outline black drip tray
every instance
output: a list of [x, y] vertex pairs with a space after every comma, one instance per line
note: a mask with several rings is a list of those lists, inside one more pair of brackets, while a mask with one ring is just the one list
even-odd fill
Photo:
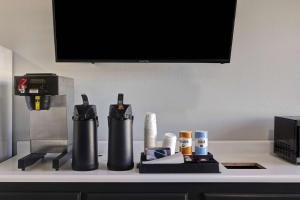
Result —
[[267, 169], [261, 165], [257, 163], [222, 163], [225, 168], [230, 169]]

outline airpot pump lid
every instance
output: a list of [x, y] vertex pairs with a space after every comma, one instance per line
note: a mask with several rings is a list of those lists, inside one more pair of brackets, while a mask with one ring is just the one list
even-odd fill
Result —
[[118, 102], [119, 103], [110, 105], [109, 114], [109, 118], [119, 119], [120, 120], [133, 119], [133, 117], [132, 108], [130, 104], [123, 104], [123, 100], [124, 96], [123, 94], [118, 94]]
[[73, 120], [80, 121], [88, 120], [92, 119], [96, 119], [98, 116], [97, 117], [96, 105], [90, 105], [88, 99], [88, 98], [84, 93], [82, 96], [83, 104], [81, 105], [75, 105], [74, 108], [74, 113]]

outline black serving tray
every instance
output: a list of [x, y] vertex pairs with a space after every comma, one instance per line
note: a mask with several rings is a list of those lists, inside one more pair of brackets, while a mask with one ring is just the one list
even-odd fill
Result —
[[193, 155], [193, 158], [197, 158], [198, 162], [194, 161], [191, 162], [185, 161], [185, 163], [179, 164], [143, 164], [143, 161], [146, 161], [146, 157], [145, 157], [144, 153], [141, 153], [141, 159], [139, 165], [138, 163], [139, 173], [220, 173], [219, 168], [219, 163], [214, 159], [212, 154], [208, 152], [208, 155], [204, 156], [199, 156]]

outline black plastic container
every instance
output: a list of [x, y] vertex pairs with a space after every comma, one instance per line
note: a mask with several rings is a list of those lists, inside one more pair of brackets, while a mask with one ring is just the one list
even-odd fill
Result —
[[108, 161], [107, 165], [109, 170], [119, 171], [128, 170], [132, 169], [134, 167], [133, 156], [133, 120], [134, 118], [132, 114], [132, 110], [131, 105], [127, 105], [123, 104], [123, 94], [118, 94], [118, 104], [110, 105], [108, 120], [109, 135], [108, 150]]
[[142, 162], [147, 161], [144, 153], [141, 153], [141, 157], [140, 162], [138, 166], [139, 170], [139, 173], [220, 173], [218, 160], [217, 162], [211, 153], [208, 153], [208, 155], [201, 155], [201, 156], [192, 154], [194, 155], [190, 156], [193, 158], [192, 161], [187, 161], [185, 158], [185, 163], [179, 164], [145, 164]]
[[89, 105], [88, 99], [86, 95], [82, 95], [83, 103], [82, 105], [76, 105], [74, 108], [74, 114], [73, 119], [74, 125], [73, 129], [74, 133], [73, 138], [72, 164], [72, 169], [78, 171], [87, 171], [94, 170], [98, 168], [98, 158], [97, 135], [97, 129], [99, 125], [98, 118], [95, 105]]

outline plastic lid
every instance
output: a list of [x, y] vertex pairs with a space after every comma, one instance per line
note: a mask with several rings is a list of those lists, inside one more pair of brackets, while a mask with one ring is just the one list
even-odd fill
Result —
[[132, 108], [130, 104], [123, 104], [124, 95], [122, 94], [118, 94], [118, 103], [116, 104], [110, 105], [109, 113], [109, 117], [111, 118], [120, 119], [133, 119]]
[[98, 119], [96, 108], [96, 106], [94, 105], [90, 105], [88, 99], [87, 95], [83, 94], [80, 96], [82, 96], [83, 104], [81, 105], [75, 105], [74, 108], [74, 113], [73, 120], [80, 121], [88, 120], [93, 119]]

